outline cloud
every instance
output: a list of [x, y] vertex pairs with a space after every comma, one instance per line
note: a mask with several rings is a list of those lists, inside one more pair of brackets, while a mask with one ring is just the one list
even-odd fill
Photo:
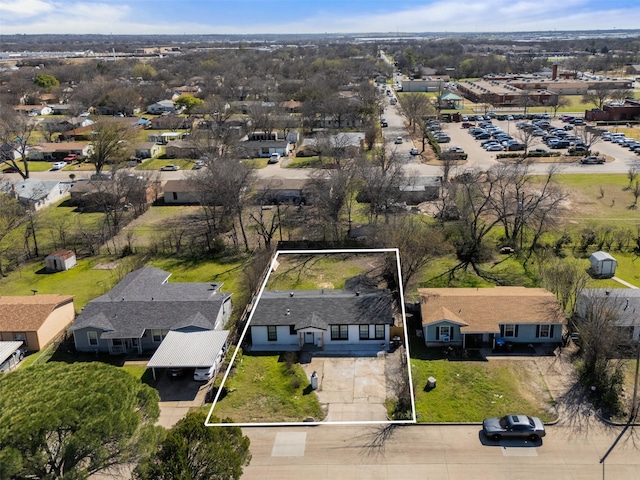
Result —
[[56, 7], [52, 2], [44, 0], [3, 0], [0, 4], [0, 13], [4, 19], [4, 23], [7, 24], [16, 19], [22, 19], [32, 17], [37, 17], [50, 12], [55, 11]]

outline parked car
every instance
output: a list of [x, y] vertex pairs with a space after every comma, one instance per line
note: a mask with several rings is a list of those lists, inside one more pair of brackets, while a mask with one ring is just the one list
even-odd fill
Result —
[[503, 151], [504, 149], [501, 145], [497, 144], [491, 144], [486, 146], [486, 151], [490, 152], [497, 151]]
[[185, 368], [168, 368], [167, 371], [167, 375], [171, 378], [178, 378], [184, 376], [185, 372]]
[[410, 154], [413, 155], [419, 155], [419, 152], [417, 148], [413, 147], [412, 149], [411, 147]]
[[67, 162], [65, 161], [54, 162], [51, 168], [51, 170], [60, 170], [66, 167], [67, 166]]
[[278, 163], [281, 157], [282, 156], [278, 153], [272, 153], [268, 161], [268, 164], [274, 164]]
[[194, 164], [193, 169], [200, 169], [205, 165], [205, 161], [203, 160], [197, 160]]
[[490, 418], [483, 420], [483, 433], [492, 440], [496, 441], [502, 438], [525, 438], [531, 441], [536, 441], [540, 438], [546, 435], [544, 424], [539, 418], [526, 416], [521, 414], [512, 414], [499, 418]]
[[445, 134], [441, 134], [439, 135], [435, 135], [435, 138], [438, 143], [447, 143], [451, 141], [451, 137]]
[[94, 174], [90, 175], [90, 180], [95, 181], [108, 180], [112, 180], [113, 177], [111, 173], [107, 172], [102, 172]]
[[78, 160], [79, 158], [79, 156], [75, 154], [70, 154], [63, 158], [64, 162], [68, 162], [70, 163]]
[[589, 156], [591, 157], [586, 157], [581, 159], [580, 162], [582, 164], [604, 164], [606, 159], [599, 157]]
[[388, 127], [388, 123], [387, 121], [383, 119], [380, 123], [381, 123], [381, 127], [386, 128], [384, 127]]
[[168, 164], [160, 168], [161, 171], [176, 171], [180, 169], [181, 168], [177, 165], [173, 164]]
[[403, 138], [400, 136], [398, 136], [395, 140], [394, 144], [402, 144], [403, 142]]
[[196, 381], [206, 381], [211, 380], [214, 376], [216, 372], [216, 365], [208, 367], [195, 368], [193, 378]]

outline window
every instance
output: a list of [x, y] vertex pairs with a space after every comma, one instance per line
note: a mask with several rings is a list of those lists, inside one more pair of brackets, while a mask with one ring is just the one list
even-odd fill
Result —
[[331, 325], [331, 340], [348, 340], [348, 325]]
[[516, 327], [514, 324], [507, 324], [505, 325], [504, 326], [504, 337], [515, 337], [517, 336]]
[[383, 325], [375, 325], [375, 338], [379, 340], [381, 339], [384, 340], [385, 338], [385, 326]]
[[277, 327], [275, 326], [267, 326], [267, 331], [268, 341], [277, 341]]
[[178, 200], [178, 193], [176, 192], [172, 192], [173, 200]]
[[546, 324], [548, 325], [540, 325], [539, 328], [539, 337], [544, 338], [549, 338], [550, 336], [550, 325]]
[[442, 340], [442, 336], [443, 337], [451, 339], [451, 326], [444, 325], [446, 326], [440, 326], [440, 337]]
[[98, 344], [98, 335], [96, 331], [88, 331], [87, 333], [88, 341], [90, 346], [97, 346]]
[[360, 325], [359, 328], [359, 336], [360, 340], [365, 340], [369, 339], [369, 326], [367, 325]]
[[295, 327], [295, 325], [290, 325], [289, 327], [289, 331], [290, 335], [296, 335], [297, 333]]
[[168, 330], [164, 329], [153, 329], [152, 332], [153, 343], [160, 343], [165, 338], [168, 333]]
[[22, 341], [23, 343], [23, 347], [27, 347], [27, 340], [26, 333], [14, 333], [13, 335], [14, 341]]

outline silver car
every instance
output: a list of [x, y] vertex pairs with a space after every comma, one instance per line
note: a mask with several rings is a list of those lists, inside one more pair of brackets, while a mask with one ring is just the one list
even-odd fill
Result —
[[545, 436], [546, 434], [543, 422], [539, 418], [518, 414], [512, 414], [499, 418], [488, 418], [483, 421], [483, 432], [489, 438], [496, 441], [502, 438], [525, 438], [531, 441], [536, 441], [540, 438]]

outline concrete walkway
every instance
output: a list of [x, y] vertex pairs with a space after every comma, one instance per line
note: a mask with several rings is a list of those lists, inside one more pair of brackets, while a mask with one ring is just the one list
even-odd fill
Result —
[[385, 357], [313, 357], [310, 363], [302, 365], [309, 378], [315, 370], [318, 377], [318, 383], [319, 387], [316, 391], [319, 401], [327, 413], [326, 422], [385, 421], [387, 421], [385, 402], [386, 396]]
[[627, 287], [628, 288], [634, 289], [638, 289], [639, 287], [633, 285], [615, 276], [611, 279]]

